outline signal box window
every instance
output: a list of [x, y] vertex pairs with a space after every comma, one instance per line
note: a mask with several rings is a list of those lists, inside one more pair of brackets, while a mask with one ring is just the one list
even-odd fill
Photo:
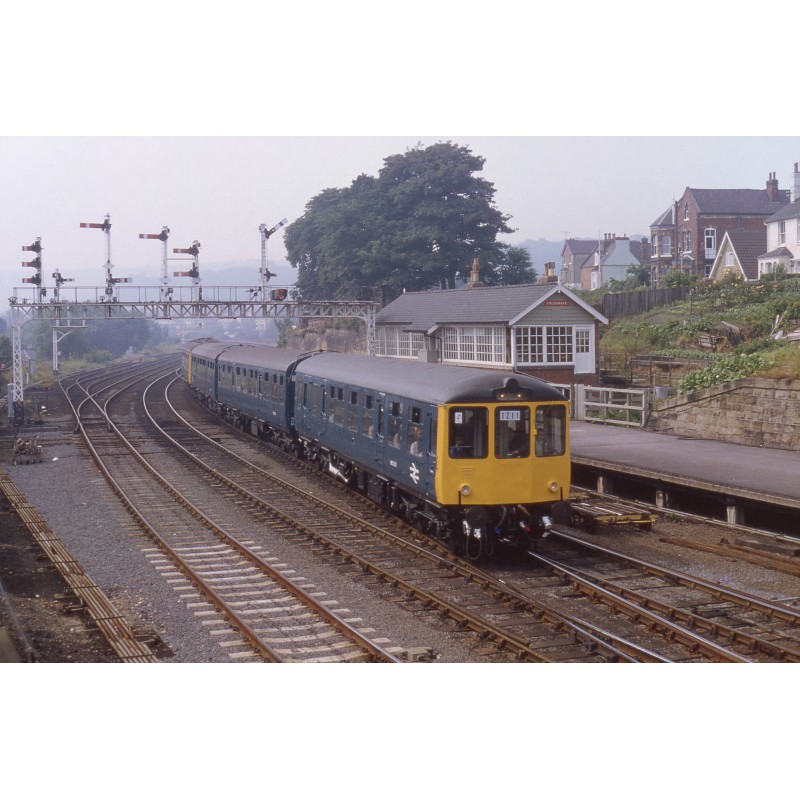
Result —
[[556, 456], [564, 455], [566, 449], [566, 415], [564, 406], [540, 406], [536, 408], [535, 421], [536, 429], [535, 452], [537, 457]]
[[452, 458], [483, 458], [487, 456], [488, 428], [488, 410], [484, 407], [463, 408], [455, 407], [449, 411], [449, 426], [448, 445], [449, 453]]
[[530, 454], [530, 409], [526, 407], [498, 407], [495, 411], [495, 457], [500, 458], [527, 458]]

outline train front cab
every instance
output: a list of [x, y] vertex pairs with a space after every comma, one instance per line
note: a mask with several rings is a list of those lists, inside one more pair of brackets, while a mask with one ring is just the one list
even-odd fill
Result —
[[463, 507], [463, 534], [471, 550], [491, 551], [496, 540], [527, 548], [530, 540], [546, 530], [553, 505], [568, 499], [571, 478], [568, 433], [568, 410], [566, 401], [533, 401], [524, 399], [524, 394], [500, 391], [495, 393], [495, 402], [446, 404], [440, 408], [436, 494], [438, 502], [444, 505]]

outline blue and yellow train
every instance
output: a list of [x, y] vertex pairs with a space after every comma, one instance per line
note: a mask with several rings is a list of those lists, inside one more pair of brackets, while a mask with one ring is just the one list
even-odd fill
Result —
[[183, 354], [183, 375], [198, 399], [210, 409], [238, 427], [281, 446], [330, 473], [460, 553], [477, 560], [504, 546], [526, 549], [549, 528], [553, 509], [569, 498], [570, 468], [567, 400], [557, 389], [539, 379], [515, 373], [328, 352], [304, 353], [257, 344], [196, 341], [188, 344]]

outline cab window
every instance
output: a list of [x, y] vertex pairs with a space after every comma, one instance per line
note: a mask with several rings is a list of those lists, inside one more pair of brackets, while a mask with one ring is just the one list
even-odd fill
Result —
[[495, 412], [495, 457], [500, 458], [527, 458], [530, 454], [530, 409], [526, 407], [496, 407]]
[[535, 442], [535, 453], [537, 457], [556, 456], [564, 455], [566, 448], [566, 414], [564, 405], [556, 406], [540, 406], [536, 409], [535, 418], [536, 435]]
[[452, 407], [449, 412], [448, 452], [452, 458], [464, 458], [469, 459], [486, 457], [487, 453], [488, 431], [488, 410], [484, 407]]

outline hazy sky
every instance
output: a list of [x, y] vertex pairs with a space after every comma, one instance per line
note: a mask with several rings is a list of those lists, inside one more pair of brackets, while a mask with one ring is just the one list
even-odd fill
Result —
[[[692, 55], [692, 75], [721, 69], [704, 33], [718, 22], [716, 10], [682, 0], [654, 28], [641, 4], [626, 0], [582, 8], [580, 14], [542, 4], [409, 1], [398, 7], [360, 0], [292, 5], [230, 1], [223, 6], [142, 0], [135, 8], [113, 8], [96, 0], [78, 0], [70, 5], [13, 4], [6, 9], [0, 63], [5, 78], [0, 143], [0, 305], [26, 274], [21, 247], [42, 236], [46, 279], [56, 267], [81, 284], [103, 284], [104, 235], [78, 226], [112, 216], [112, 260], [118, 277], [145, 272], [158, 281], [161, 251], [158, 242], [138, 240], [139, 233], [171, 229], [170, 248], [201, 242], [200, 269], [233, 260], [260, 258], [259, 225], [298, 219], [308, 201], [325, 188], [346, 186], [361, 173], [376, 175], [387, 155], [449, 139], [486, 159], [483, 175], [496, 186], [495, 203], [517, 230], [506, 240], [649, 233], [649, 225], [687, 185], [708, 188], [761, 188], [773, 170], [785, 187], [800, 153], [800, 138], [688, 138], [683, 134], [761, 134], [776, 127], [764, 110], [774, 105], [767, 93], [780, 90], [746, 59], [732, 59], [713, 92], [681, 90], [672, 59], [653, 59], [651, 44], [675, 42]], [[742, 21], [726, 19], [726, 47], [746, 48], [772, 34], [769, 14]], [[280, 232], [269, 243], [270, 260], [286, 257]], [[692, 27], [681, 22], [680, 8], [691, 11]]]
[[[800, 138], [628, 137], [538, 137], [446, 135], [400, 137], [0, 137], [0, 183], [3, 187], [0, 214], [0, 258], [2, 298], [30, 272], [19, 264], [30, 257], [20, 249], [41, 235], [46, 278], [56, 267], [82, 285], [103, 284], [106, 240], [101, 231], [80, 229], [80, 222], [102, 222], [106, 212], [112, 216], [112, 260], [118, 277], [146, 272], [158, 283], [161, 243], [138, 239], [138, 233], [158, 233], [165, 224], [170, 228], [170, 249], [201, 241], [200, 269], [231, 260], [260, 259], [260, 225], [300, 217], [308, 200], [327, 187], [345, 187], [360, 173], [376, 175], [387, 156], [441, 140], [452, 140], [486, 159], [482, 175], [495, 185], [497, 208], [511, 216], [515, 233], [504, 238], [512, 243], [536, 238], [592, 237], [600, 233], [649, 234], [649, 226], [687, 186], [706, 188], [763, 188], [769, 173], [776, 171], [781, 187], [790, 188], [794, 161], [800, 161]], [[269, 239], [269, 260], [286, 258], [281, 232]], [[280, 280], [290, 279], [293, 273], [282, 269]]]

